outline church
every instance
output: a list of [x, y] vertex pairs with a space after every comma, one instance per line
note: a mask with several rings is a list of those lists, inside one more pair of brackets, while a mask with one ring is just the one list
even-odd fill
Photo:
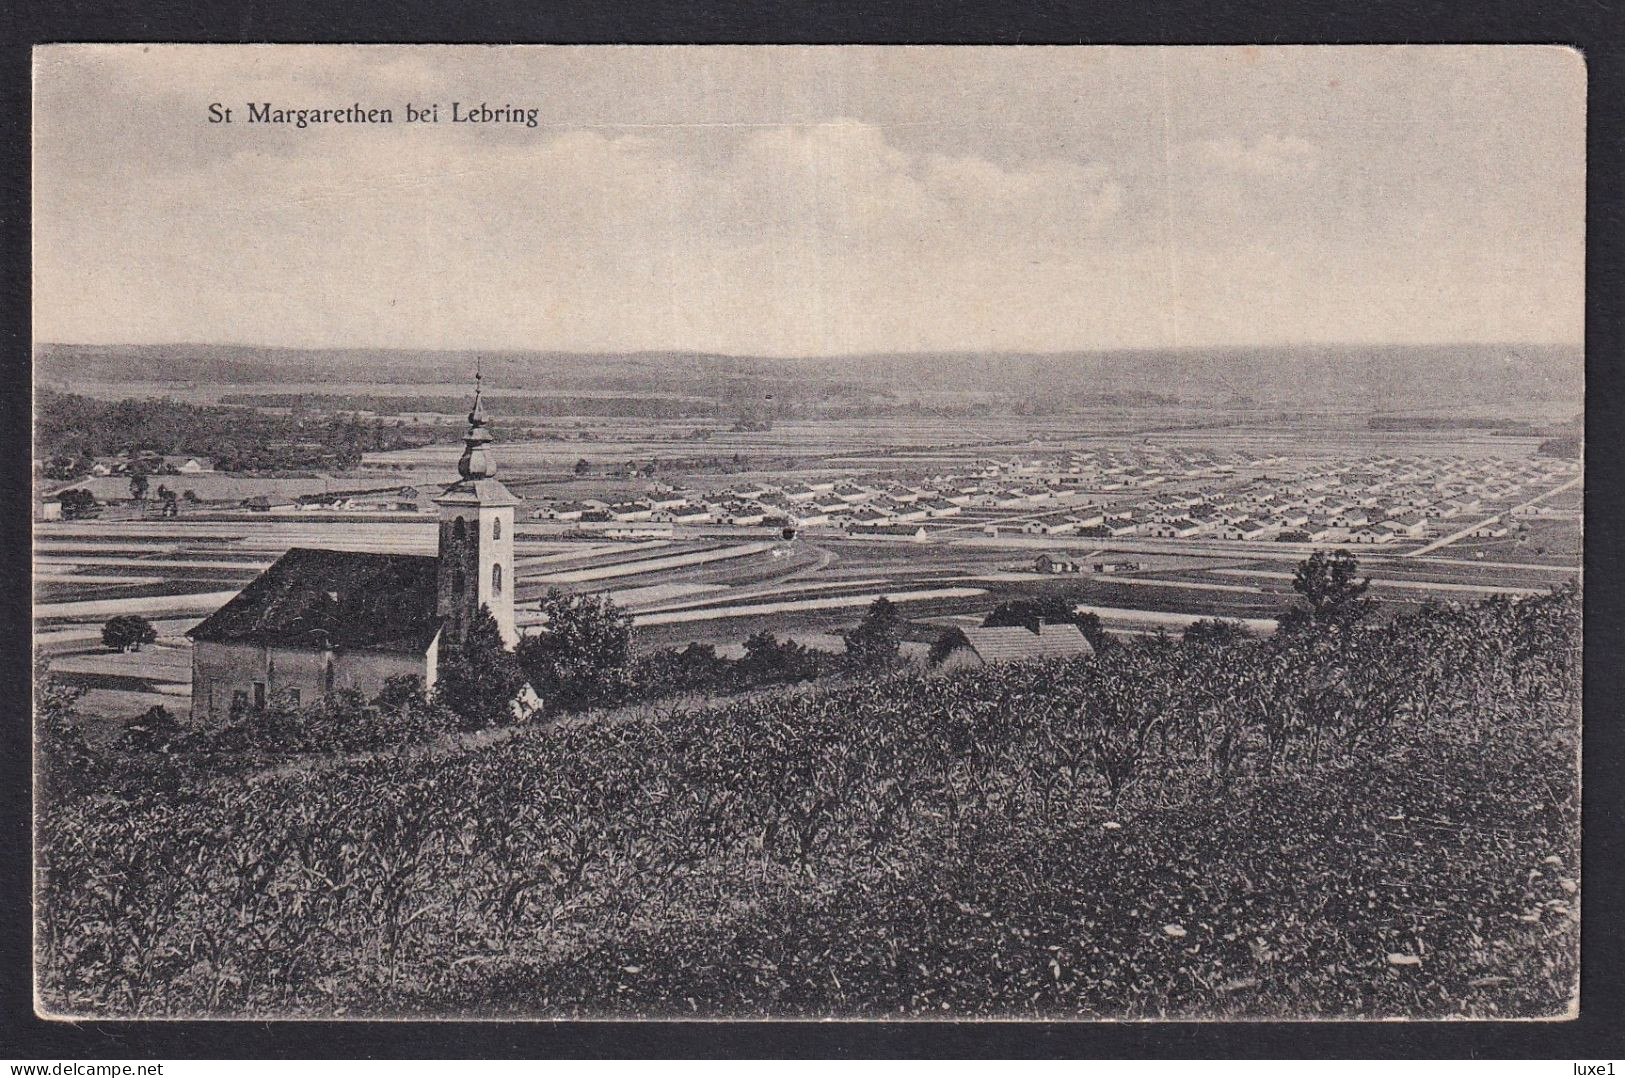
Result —
[[297, 706], [313, 703], [329, 692], [351, 689], [374, 696], [392, 676], [415, 675], [432, 688], [441, 651], [458, 643], [482, 605], [489, 609], [509, 647], [518, 641], [513, 594], [514, 509], [520, 500], [497, 479], [478, 377], [456, 481], [434, 499], [439, 511], [437, 556], [387, 554], [302, 548], [290, 549], [237, 595], [187, 633], [193, 639], [191, 716], [196, 722], [229, 715], [234, 708], [261, 707], [277, 697]]

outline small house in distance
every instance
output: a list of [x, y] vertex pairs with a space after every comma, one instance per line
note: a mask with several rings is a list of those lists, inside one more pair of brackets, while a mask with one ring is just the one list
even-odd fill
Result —
[[1132, 572], [1138, 572], [1141, 568], [1141, 562], [1129, 560], [1108, 560], [1095, 562], [1093, 566], [1093, 571], [1098, 574], [1108, 574]]
[[263, 512], [284, 511], [293, 509], [297, 503], [292, 499], [284, 496], [273, 497], [266, 494], [259, 494], [243, 499], [240, 506], [254, 512]]
[[948, 631], [936, 650], [943, 655], [939, 668], [950, 671], [984, 666], [998, 662], [1023, 661], [1047, 658], [1086, 657], [1094, 655], [1094, 648], [1075, 624], [1040, 624], [1036, 632], [1022, 626], [1008, 627], [956, 628]]
[[205, 473], [215, 471], [212, 461], [207, 458], [193, 456], [173, 455], [163, 456], [163, 469], [178, 474], [187, 475]]

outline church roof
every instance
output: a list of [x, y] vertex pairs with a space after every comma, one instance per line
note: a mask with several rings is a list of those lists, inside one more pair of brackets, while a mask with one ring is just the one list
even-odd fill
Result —
[[197, 642], [239, 642], [308, 648], [369, 649], [422, 653], [441, 627], [437, 609], [437, 557], [292, 548], [235, 597], [187, 633]]

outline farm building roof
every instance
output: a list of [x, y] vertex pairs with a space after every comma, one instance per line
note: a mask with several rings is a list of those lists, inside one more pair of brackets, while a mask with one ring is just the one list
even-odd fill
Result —
[[238, 594], [188, 633], [194, 640], [209, 642], [246, 642], [298, 647], [364, 648], [418, 653], [424, 650], [441, 627], [437, 609], [437, 557], [292, 548]]
[[1093, 655], [1094, 649], [1075, 624], [1042, 624], [1036, 633], [1024, 627], [963, 628], [959, 630], [967, 645], [986, 662], [1016, 661], [1040, 658]]

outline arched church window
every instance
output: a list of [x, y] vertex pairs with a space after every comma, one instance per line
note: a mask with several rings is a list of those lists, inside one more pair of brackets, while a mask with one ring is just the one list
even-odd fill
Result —
[[496, 564], [492, 566], [492, 589], [494, 594], [500, 595], [502, 592], [503, 579], [502, 581], [502, 564]]
[[453, 529], [453, 534], [455, 539], [460, 541], [467, 539], [467, 529], [465, 521], [463, 517], [459, 516], [455, 518]]
[[502, 522], [500, 517], [495, 517], [493, 520], [492, 537], [494, 541], [502, 539]]

